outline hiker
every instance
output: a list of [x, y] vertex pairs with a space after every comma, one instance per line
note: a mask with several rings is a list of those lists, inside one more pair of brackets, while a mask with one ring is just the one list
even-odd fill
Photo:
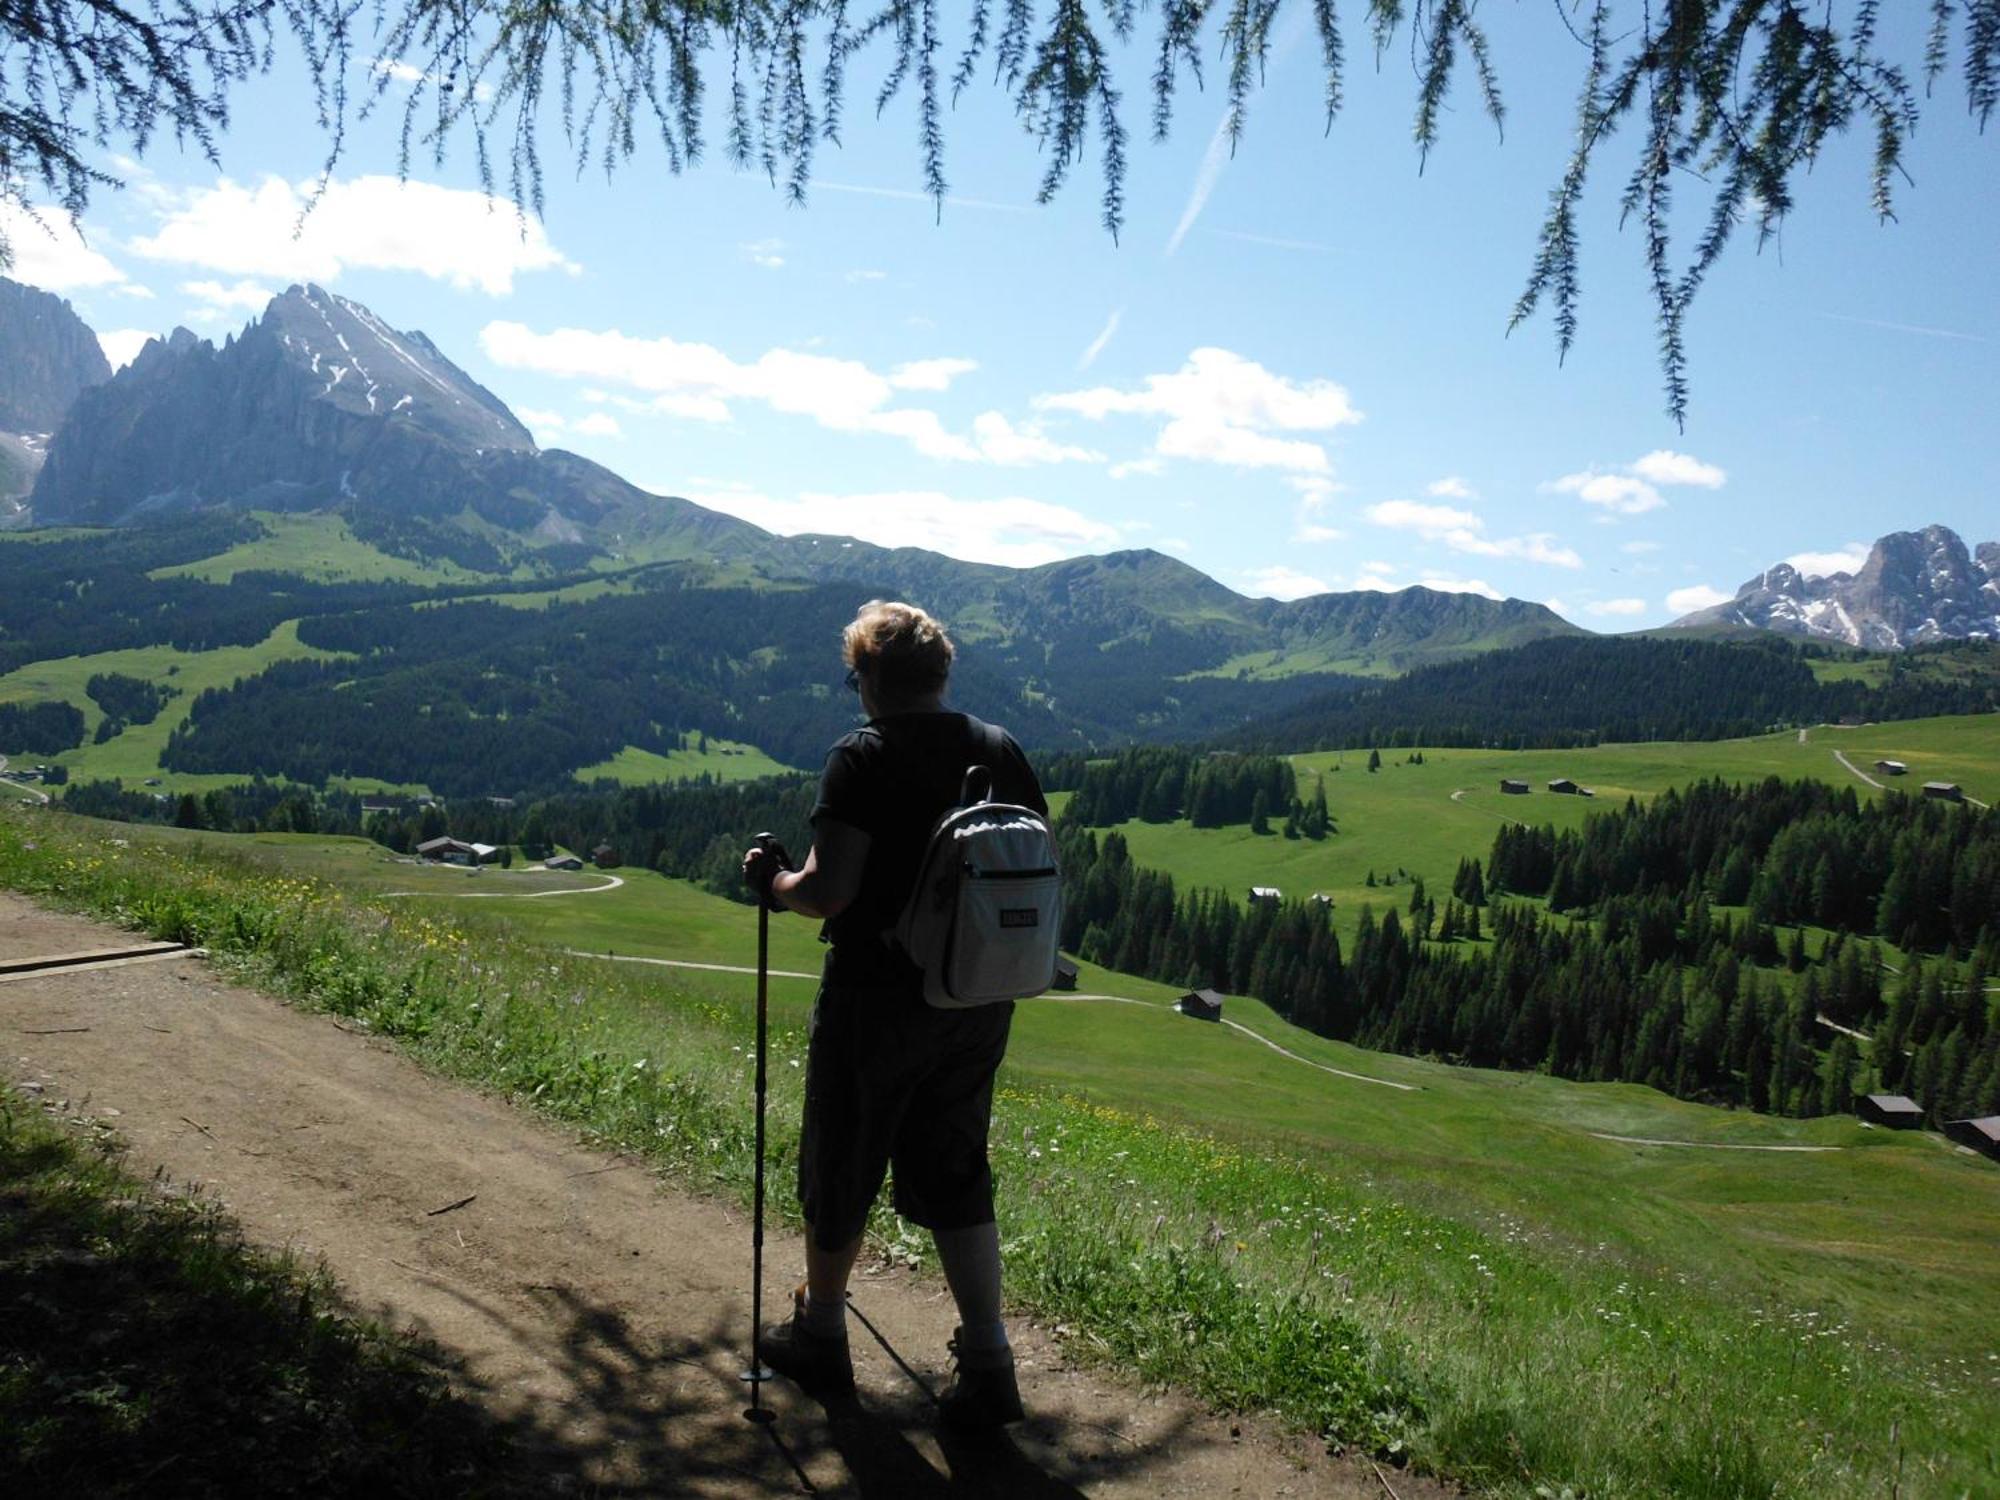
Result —
[[868, 723], [831, 747], [812, 817], [813, 847], [797, 871], [756, 847], [744, 855], [743, 876], [772, 909], [824, 919], [829, 951], [811, 1022], [798, 1186], [806, 1224], [806, 1283], [795, 1292], [793, 1317], [763, 1333], [767, 1364], [813, 1394], [840, 1395], [854, 1390], [846, 1322], [846, 1290], [870, 1209], [892, 1162], [896, 1212], [931, 1231], [958, 1313], [952, 1382], [939, 1400], [943, 1419], [959, 1427], [996, 1427], [1024, 1417], [1001, 1307], [1001, 1257], [987, 1147], [994, 1076], [1006, 1047], [1013, 1003], [941, 1010], [925, 1002], [922, 973], [888, 938], [907, 902], [934, 823], [957, 802], [968, 766], [991, 768], [994, 798], [1047, 813], [1042, 790], [1020, 747], [1004, 731], [942, 706], [955, 649], [941, 624], [917, 606], [877, 600], [865, 604], [843, 633], [843, 656]]

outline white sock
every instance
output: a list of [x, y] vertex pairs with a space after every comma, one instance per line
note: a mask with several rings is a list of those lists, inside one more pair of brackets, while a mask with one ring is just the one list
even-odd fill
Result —
[[830, 1338], [846, 1336], [846, 1302], [844, 1298], [828, 1303], [817, 1301], [808, 1290], [803, 1309], [803, 1320], [805, 1328], [814, 1334]]

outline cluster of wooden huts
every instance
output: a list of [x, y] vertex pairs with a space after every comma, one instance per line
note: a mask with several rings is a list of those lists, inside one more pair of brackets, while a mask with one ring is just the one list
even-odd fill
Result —
[[[1856, 1114], [1862, 1121], [1892, 1129], [1922, 1129], [1925, 1119], [1924, 1109], [1907, 1096], [1871, 1094], [1857, 1100]], [[2000, 1161], [2000, 1115], [1945, 1121], [1943, 1132], [1947, 1138], [1964, 1147]]]

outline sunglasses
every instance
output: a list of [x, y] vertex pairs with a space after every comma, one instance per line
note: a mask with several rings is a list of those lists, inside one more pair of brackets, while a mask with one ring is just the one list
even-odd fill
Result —
[[847, 690], [858, 693], [861, 679], [857, 669], [850, 667], [844, 675], [844, 685]]

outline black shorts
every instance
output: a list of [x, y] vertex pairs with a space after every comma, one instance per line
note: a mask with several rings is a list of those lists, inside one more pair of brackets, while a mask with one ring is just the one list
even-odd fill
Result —
[[994, 1221], [993, 1185], [987, 1150], [994, 1076], [1006, 1047], [1013, 1005], [1004, 1003], [957, 1011], [935, 1008], [907, 990], [847, 984], [824, 979], [812, 1016], [798, 1182], [800, 1201], [819, 1248], [835, 1251], [861, 1235], [888, 1166], [894, 1165], [894, 1209], [904, 1218], [935, 1232], [968, 1228]]

